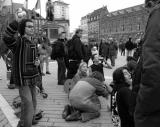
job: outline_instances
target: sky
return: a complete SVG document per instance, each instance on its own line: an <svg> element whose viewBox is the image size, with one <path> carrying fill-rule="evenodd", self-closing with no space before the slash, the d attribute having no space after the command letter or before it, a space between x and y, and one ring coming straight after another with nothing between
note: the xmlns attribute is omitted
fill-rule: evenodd
<svg viewBox="0 0 160 127"><path fill-rule="evenodd" d="M95 10L100 8L104 6L107 6L109 12L110 12L122 9L129 7L135 6L136 5L143 4L145 0L64 0L62 1L68 4L69 4L69 11L70 27L70 31L72 31L77 28L80 24L80 20L81 18L89 13L93 12ZM46 17L45 6L47 0L41 0L41 12L43 17ZM35 6L37 0L28 0L28 7L29 9L33 9ZM24 0L12 0L13 2L20 3L24 3ZM36 11L40 12L39 10ZM51 0L54 1L56 0Z"/></svg>

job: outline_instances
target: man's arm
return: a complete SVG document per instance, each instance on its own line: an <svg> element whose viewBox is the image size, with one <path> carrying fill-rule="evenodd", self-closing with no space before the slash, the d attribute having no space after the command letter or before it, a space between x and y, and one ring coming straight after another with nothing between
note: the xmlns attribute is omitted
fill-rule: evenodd
<svg viewBox="0 0 160 127"><path fill-rule="evenodd" d="M18 28L18 22L16 21L14 21L10 23L7 27L4 34L3 40L7 46L8 48L13 49L16 45L16 41L15 37L14 37L17 32Z"/></svg>

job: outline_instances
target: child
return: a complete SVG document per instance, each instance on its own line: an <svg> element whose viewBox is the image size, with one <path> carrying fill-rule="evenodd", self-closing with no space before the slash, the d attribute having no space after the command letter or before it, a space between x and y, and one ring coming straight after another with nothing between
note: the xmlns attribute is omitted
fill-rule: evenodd
<svg viewBox="0 0 160 127"><path fill-rule="evenodd" d="M100 62L99 57L98 55L93 55L92 60L93 60L93 64L89 67L89 73L91 74L93 72L97 71L101 73L102 73L104 79L102 80L105 81L104 74L103 67L111 69L113 68L107 63L105 64Z"/></svg>

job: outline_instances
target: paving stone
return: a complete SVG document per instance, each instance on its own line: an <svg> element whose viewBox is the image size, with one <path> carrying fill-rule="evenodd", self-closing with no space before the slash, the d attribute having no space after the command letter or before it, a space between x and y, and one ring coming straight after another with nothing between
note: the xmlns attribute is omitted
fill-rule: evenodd
<svg viewBox="0 0 160 127"><path fill-rule="evenodd" d="M48 94L48 98L47 99L43 99L42 96L38 95L37 98L37 109L42 109L44 112L43 118L41 119L37 125L33 126L34 127L113 127L111 120L110 113L110 111L109 113L106 105L107 101L107 100L103 98L100 98L100 99L102 103L102 107L101 114L100 118L95 119L85 123L79 122L81 121L73 122L67 122L63 119L62 118L62 112L64 108L65 105L69 103L68 100L67 94L64 92L63 87L64 86L58 86L57 83L56 79L57 73L57 67L56 63L51 63L50 65L51 75L43 76L43 85L45 89L45 90ZM17 96L18 95L18 91L17 89L11 90L7 89L6 82L5 78L1 81L0 82L0 92L7 101L11 106L13 98ZM4 70L0 70L0 74L5 74L1 76L4 77L5 77L6 70L3 68L5 68L5 65L1 65L2 64L2 61L0 59L0 64L2 67ZM4 115L3 117L1 110L0 111L0 121L4 119L5 117ZM10 125L6 123L9 121L4 120L4 124L5 123L7 124L3 127L10 127ZM113 72L110 70L109 70L110 71L109 73Z"/></svg>

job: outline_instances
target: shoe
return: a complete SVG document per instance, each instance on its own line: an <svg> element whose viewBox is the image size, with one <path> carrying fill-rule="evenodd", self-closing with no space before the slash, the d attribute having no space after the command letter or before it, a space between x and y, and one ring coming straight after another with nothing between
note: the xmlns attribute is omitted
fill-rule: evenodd
<svg viewBox="0 0 160 127"><path fill-rule="evenodd" d="M71 113L70 109L70 105L66 105L64 108L62 115L62 118L65 119L66 119L67 116Z"/></svg>
<svg viewBox="0 0 160 127"><path fill-rule="evenodd" d="M45 76L45 74L43 73L40 75Z"/></svg>
<svg viewBox="0 0 160 127"><path fill-rule="evenodd" d="M47 98L48 96L48 94L43 91L45 90L43 90L40 92L43 98Z"/></svg>
<svg viewBox="0 0 160 127"><path fill-rule="evenodd" d="M8 87L8 89L15 89L15 84L9 84Z"/></svg>
<svg viewBox="0 0 160 127"><path fill-rule="evenodd" d="M48 71L45 73L50 75L51 73Z"/></svg>
<svg viewBox="0 0 160 127"><path fill-rule="evenodd" d="M42 116L43 111L41 109L34 117L35 120L39 120L43 117Z"/></svg>
<svg viewBox="0 0 160 127"><path fill-rule="evenodd" d="M35 117L32 121L32 125L34 125L38 124L38 120L35 120Z"/></svg>
<svg viewBox="0 0 160 127"><path fill-rule="evenodd" d="M74 112L70 115L67 116L65 120L68 121L76 121L81 120L81 115L79 111L76 111Z"/></svg>

